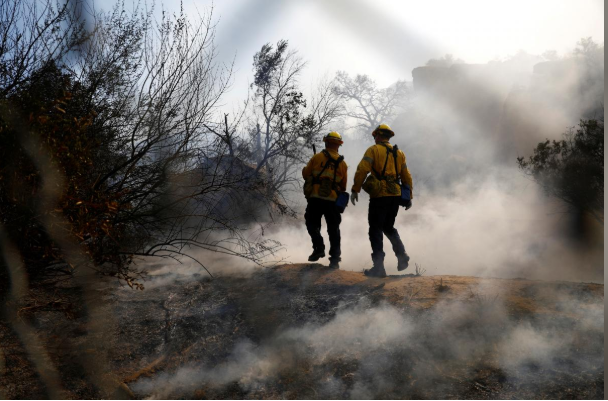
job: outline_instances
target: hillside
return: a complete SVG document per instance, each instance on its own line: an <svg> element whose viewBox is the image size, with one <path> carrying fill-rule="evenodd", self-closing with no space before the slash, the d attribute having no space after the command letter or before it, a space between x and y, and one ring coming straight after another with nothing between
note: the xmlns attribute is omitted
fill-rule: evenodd
<svg viewBox="0 0 608 401"><path fill-rule="evenodd" d="M210 280L201 274L179 277L165 269L152 270L147 290L136 291L111 284L97 295L106 306L102 332L94 332L87 324L86 314L76 309L71 317L52 309L27 315L34 324L60 375L60 386L66 398L91 398L103 396L170 398L484 398L570 398L595 399L604 397L603 285L594 284L445 276L395 276L384 279L368 278L357 272L331 270L319 264L293 264ZM46 391L12 328L0 324L0 342L5 361L0 380L0 395L10 398L43 398ZM91 373L81 361L81 345L86 337L103 346L97 348L98 371ZM94 388L95 374L119 388L118 394Z"/></svg>

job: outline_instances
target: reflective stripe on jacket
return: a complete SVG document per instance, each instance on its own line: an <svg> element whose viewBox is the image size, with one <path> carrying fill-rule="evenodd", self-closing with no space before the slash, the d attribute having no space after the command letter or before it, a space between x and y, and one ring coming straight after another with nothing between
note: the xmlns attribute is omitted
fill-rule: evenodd
<svg viewBox="0 0 608 401"><path fill-rule="evenodd" d="M333 183L334 175L334 169L335 163L331 161L325 156L323 152L321 152L314 155L303 169L302 171L302 175L305 180L309 177L317 177L321 172L326 163L330 163L318 179L330 179ZM338 167L336 174L336 187L341 191L346 191L347 173L347 165L345 161L342 161ZM323 197L319 195L320 183L314 183L313 192L310 197L335 201L338 196L334 188L331 190L331 194L327 197ZM337 160L340 156L338 152L332 150L326 149L334 160Z"/></svg>
<svg viewBox="0 0 608 401"><path fill-rule="evenodd" d="M380 144L375 144L368 148L357 168L354 179L354 183L351 191L359 193L364 182L368 174L373 174L372 167L378 174L382 174L388 150L386 147ZM400 169L399 173L402 183L409 185L411 189L411 196L413 199L413 182L411 174L407 167L406 158L404 152L399 149L397 153L397 162ZM385 176L389 176L396 177L394 158L391 152L388 158L386 169ZM389 194L385 187L377 197L392 196L399 196L401 195ZM387 142L383 142L388 148L392 149L392 145Z"/></svg>

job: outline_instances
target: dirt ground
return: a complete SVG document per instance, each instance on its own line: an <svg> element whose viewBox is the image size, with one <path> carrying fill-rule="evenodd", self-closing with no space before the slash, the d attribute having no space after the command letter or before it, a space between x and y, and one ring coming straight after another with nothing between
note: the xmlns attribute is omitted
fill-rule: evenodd
<svg viewBox="0 0 608 401"><path fill-rule="evenodd" d="M198 274L180 278L159 273L143 292L121 287L111 281L93 297L100 306L93 317L78 301L82 296L77 288L64 288L61 295L77 303L73 308L44 307L24 309L19 317L32 328L39 341L38 351L27 352L22 331L6 322L0 322L0 399L45 398L59 393L66 398L226 398L319 399L323 398L440 399L604 399L603 285L598 284L445 276L393 276L383 279L365 277L362 273L330 269L320 264L293 264L258 270L248 275L218 277L213 280ZM59 377L35 369L40 355L47 355Z"/></svg>

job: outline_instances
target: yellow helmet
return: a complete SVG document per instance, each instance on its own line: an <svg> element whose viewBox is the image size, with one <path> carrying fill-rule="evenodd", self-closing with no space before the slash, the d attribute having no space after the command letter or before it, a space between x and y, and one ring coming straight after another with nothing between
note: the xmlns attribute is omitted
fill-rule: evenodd
<svg viewBox="0 0 608 401"><path fill-rule="evenodd" d="M372 136L377 136L375 135L381 134L385 135L387 134L391 137L395 135L393 130L386 124L381 124L372 132Z"/></svg>
<svg viewBox="0 0 608 401"><path fill-rule="evenodd" d="M343 142L341 136L338 132L332 131L333 132L329 132L324 138L323 136L323 141L325 142L329 141L338 142L339 144L343 144Z"/></svg>

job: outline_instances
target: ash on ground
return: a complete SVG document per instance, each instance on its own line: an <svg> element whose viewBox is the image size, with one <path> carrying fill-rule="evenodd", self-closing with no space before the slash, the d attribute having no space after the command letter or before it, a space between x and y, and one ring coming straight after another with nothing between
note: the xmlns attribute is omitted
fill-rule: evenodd
<svg viewBox="0 0 608 401"><path fill-rule="evenodd" d="M594 399L604 398L604 327L603 284L494 279L451 276L395 276L384 279L368 278L359 273L330 269L320 264L297 264L253 271L246 275L217 277L213 281L201 273L176 274L165 268L154 270L144 292L112 286L98 292L107 318L104 334L87 332L89 316L76 310L72 313L50 308L25 315L32 322L58 371L67 398L102 398L108 395L91 380L91 374L104 374L124 389L124 395L137 398L320 398L499 399L515 398ZM4 358L4 372L0 377L0 387L7 398L41 398L48 395L31 360L10 325L0 323L0 341ZM79 365L80 342L95 334L109 371L93 373Z"/></svg>

